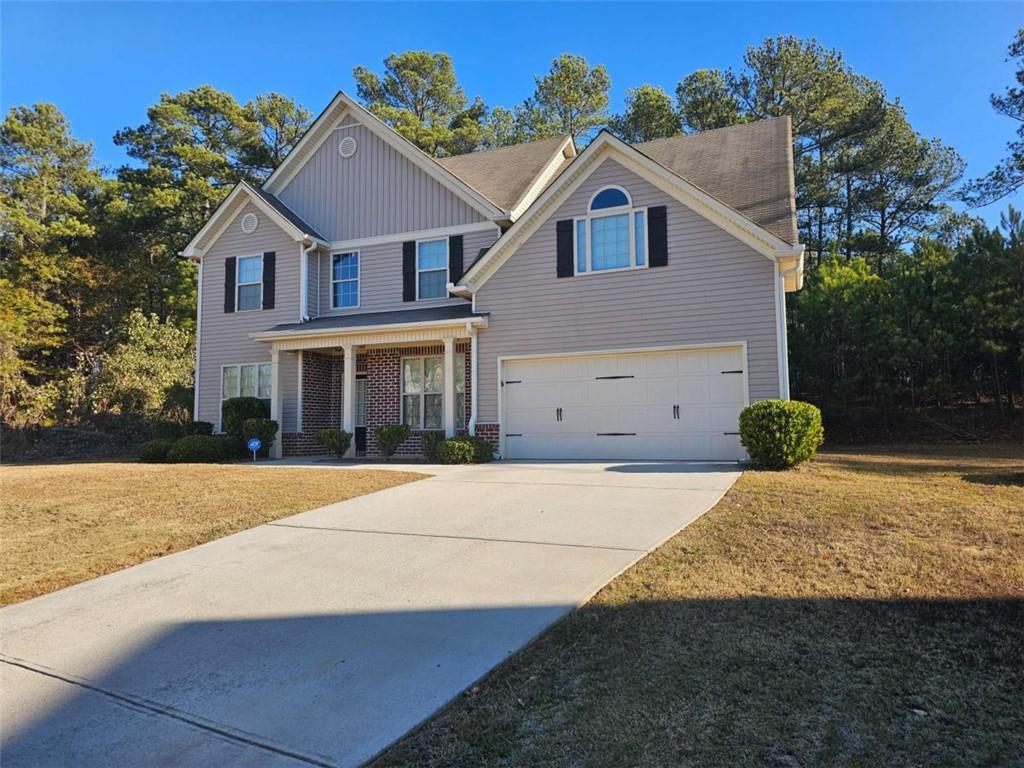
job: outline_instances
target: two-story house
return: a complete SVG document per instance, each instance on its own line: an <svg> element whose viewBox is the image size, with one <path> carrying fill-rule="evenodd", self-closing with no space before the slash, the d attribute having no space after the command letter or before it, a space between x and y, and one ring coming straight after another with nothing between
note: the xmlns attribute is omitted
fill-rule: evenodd
<svg viewBox="0 0 1024 768"><path fill-rule="evenodd" d="M491 439L501 456L514 459L742 459L736 419L751 400L789 396L784 294L802 285L803 247L797 243L790 123L786 117L630 146L604 131L579 154L568 137L434 160L340 92L261 188L238 184L182 253L199 264L195 417L220 425L223 400L240 395L263 398L281 427L277 455L321 453L313 435L321 427L340 427L356 434L354 451L376 454L375 427L405 422L413 433L399 454L417 454L422 431L466 432Z"/></svg>

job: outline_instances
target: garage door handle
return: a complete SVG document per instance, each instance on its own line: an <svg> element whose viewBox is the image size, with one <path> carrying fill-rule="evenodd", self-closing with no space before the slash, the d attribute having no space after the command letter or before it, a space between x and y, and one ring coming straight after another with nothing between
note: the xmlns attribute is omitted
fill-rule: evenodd
<svg viewBox="0 0 1024 768"><path fill-rule="evenodd" d="M606 433L596 433L597 436L635 436L637 433L615 432L610 432Z"/></svg>
<svg viewBox="0 0 1024 768"><path fill-rule="evenodd" d="M735 370L723 371L720 373L725 374L741 374L744 372L743 369L738 369L740 370Z"/></svg>
<svg viewBox="0 0 1024 768"><path fill-rule="evenodd" d="M673 418L677 420L680 419L680 407L677 403L677 405L673 405Z"/></svg>
<svg viewBox="0 0 1024 768"><path fill-rule="evenodd" d="M560 407L556 408L556 421L561 422L563 419L562 409L563 408Z"/></svg>
<svg viewBox="0 0 1024 768"><path fill-rule="evenodd" d="M603 380L626 379L631 379L636 377L633 375L609 375L607 376L599 376L595 377L595 380Z"/></svg>

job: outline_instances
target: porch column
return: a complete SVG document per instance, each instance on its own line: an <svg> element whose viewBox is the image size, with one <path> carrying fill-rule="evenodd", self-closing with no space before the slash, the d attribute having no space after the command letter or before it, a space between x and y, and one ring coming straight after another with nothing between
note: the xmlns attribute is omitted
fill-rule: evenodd
<svg viewBox="0 0 1024 768"><path fill-rule="evenodd" d="M271 379L271 399L270 418L278 423L278 434L269 452L271 458L282 458L283 428L282 417L282 394L280 366L280 351L274 346L271 353L271 364L272 368Z"/></svg>
<svg viewBox="0 0 1024 768"><path fill-rule="evenodd" d="M342 409L343 429L353 436L349 449L345 454L346 458L353 457L355 453L354 425L356 366L356 349L351 343L342 345L343 360Z"/></svg>
<svg viewBox="0 0 1024 768"><path fill-rule="evenodd" d="M443 404L443 419L445 434L448 438L455 436L455 373L454 350L454 339L446 337L443 341L444 347L444 363Z"/></svg>

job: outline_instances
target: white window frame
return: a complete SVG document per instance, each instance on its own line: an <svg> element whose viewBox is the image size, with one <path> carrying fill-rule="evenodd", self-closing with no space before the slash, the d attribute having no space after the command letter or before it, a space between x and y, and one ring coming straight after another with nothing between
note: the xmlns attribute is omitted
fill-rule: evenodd
<svg viewBox="0 0 1024 768"><path fill-rule="evenodd" d="M446 383L444 376L444 354L425 354L423 355L411 355L402 357L400 361L400 424L406 424L405 404L407 396L418 396L420 400L420 426L416 428L410 427L411 431L424 432L444 431L444 416L443 412L444 390ZM404 389L404 368L406 360L423 360L421 370L425 371L425 360L429 358L438 358L441 362L442 377L440 393L422 391L418 393L406 393ZM438 395L442 396L442 423L441 427L427 428L423 425L425 421L425 410L424 395ZM461 425L458 416L457 393L453 393L453 406L456 410L456 429L464 429L466 425L465 409L466 385L466 370L465 365L466 355L462 353L457 353L456 358L463 358L463 403Z"/></svg>
<svg viewBox="0 0 1024 768"><path fill-rule="evenodd" d="M446 290L442 296L420 298L420 284L419 277L421 272L438 272L442 270L438 269L419 270L419 253L421 244L444 241L445 251L444 265L445 277L445 286L449 281L449 273L448 275L450 254L449 250L450 246L450 242L448 237L434 237L416 240L415 266L416 268L415 285L416 289L416 301L434 301L447 300L449 296Z"/></svg>
<svg viewBox="0 0 1024 768"><path fill-rule="evenodd" d="M358 309L361 304L361 286L362 266L361 253L358 249L348 251L331 252L330 267L330 282L331 308L343 310ZM345 255L354 255L357 260L357 277L355 278L356 288L356 304L348 306L340 306L335 304L335 285L339 283L354 282L350 279L335 280L333 267L335 257L347 256Z"/></svg>
<svg viewBox="0 0 1024 768"><path fill-rule="evenodd" d="M254 367L256 379L256 398L263 400L273 400L273 370L271 361L259 361L220 365L220 407L218 411L218 432L222 432L223 406L224 401L228 399L241 396L241 368L246 367ZM270 366L270 392L267 398L259 398L259 366ZM224 371L231 368L237 369L236 380L237 384L235 393L227 394L224 390Z"/></svg>
<svg viewBox="0 0 1024 768"><path fill-rule="evenodd" d="M587 215L573 218L573 268L575 276L596 275L645 269L649 267L648 206L634 206L631 195L623 188L617 185L605 185L596 191L589 200L587 206ZM628 216L629 247L629 265L622 267L594 270L592 264L591 241L592 237L592 222L598 219L623 215ZM623 193L629 202L625 205L591 211L590 207L597 196L608 189L614 189ZM643 256L643 264L637 264L636 233L635 217L637 213L642 214L644 239ZM585 270L581 272L578 268L578 229L580 221L584 223Z"/></svg>
<svg viewBox="0 0 1024 768"><path fill-rule="evenodd" d="M262 311L263 307L263 253L259 254L237 257L235 265L235 312L245 312ZM260 278L258 282L253 282L241 283L239 279L241 263L242 259L249 259L258 257L260 265ZM259 306L254 308L244 309L240 308L240 288L243 286L260 285L260 297Z"/></svg>

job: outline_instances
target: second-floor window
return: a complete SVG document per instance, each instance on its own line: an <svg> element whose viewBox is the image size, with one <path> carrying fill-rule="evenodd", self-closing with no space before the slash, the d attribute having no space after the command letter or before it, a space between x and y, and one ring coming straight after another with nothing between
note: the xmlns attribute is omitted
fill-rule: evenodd
<svg viewBox="0 0 1024 768"><path fill-rule="evenodd" d="M610 186L600 190L591 198L587 216L576 219L575 248L575 274L643 268L647 267L646 222L646 209L634 207L628 193L620 187Z"/></svg>
<svg viewBox="0 0 1024 768"><path fill-rule="evenodd" d="M359 306L359 274L360 268L358 251L350 253L334 254L332 261L332 308L350 308Z"/></svg>
<svg viewBox="0 0 1024 768"><path fill-rule="evenodd" d="M262 283L263 267L263 256L240 257L237 261L236 283L237 287L236 307L238 311L260 310L262 306L263 287Z"/></svg>
<svg viewBox="0 0 1024 768"><path fill-rule="evenodd" d="M417 300L428 299L445 298L447 294L448 270L448 240L444 239L421 241L417 242Z"/></svg>

